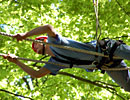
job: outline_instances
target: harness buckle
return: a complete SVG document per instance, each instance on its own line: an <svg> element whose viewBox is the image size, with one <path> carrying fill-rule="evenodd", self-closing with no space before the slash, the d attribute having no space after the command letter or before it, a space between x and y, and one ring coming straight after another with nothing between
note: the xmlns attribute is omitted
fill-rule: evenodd
<svg viewBox="0 0 130 100"><path fill-rule="evenodd" d="M98 62L97 61L93 61L92 64L93 65L98 65Z"/></svg>

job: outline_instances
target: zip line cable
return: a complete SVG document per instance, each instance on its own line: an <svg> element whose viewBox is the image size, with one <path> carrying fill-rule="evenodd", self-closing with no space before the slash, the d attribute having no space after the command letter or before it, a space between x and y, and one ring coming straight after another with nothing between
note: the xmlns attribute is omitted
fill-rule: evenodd
<svg viewBox="0 0 130 100"><path fill-rule="evenodd" d="M18 59L19 60L23 60L35 62L40 63L50 64L63 67L70 68L70 66L56 63L52 62L44 61L36 60L25 58L20 57L16 56L14 57L12 57ZM130 70L130 67L126 67L128 68L100 68L103 70L109 71L118 70L116 71L121 70ZM87 68L87 66L82 67L75 65L74 66L74 67L79 68L92 69L98 69L94 66L96 65L89 66L89 64ZM8 54L4 54L0 53L0 56L5 56Z"/></svg>
<svg viewBox="0 0 130 100"><path fill-rule="evenodd" d="M51 46L58 48L60 48L73 51L77 52L84 53L91 55L99 56L109 58L109 55L105 55L101 53L90 51L81 49L68 46L58 45L50 43L47 43L39 40L29 39L28 38L23 40L29 41L41 43ZM0 34L6 36L12 37L15 35L4 33L5 32L0 32ZM113 59L121 59L121 57L113 56Z"/></svg>

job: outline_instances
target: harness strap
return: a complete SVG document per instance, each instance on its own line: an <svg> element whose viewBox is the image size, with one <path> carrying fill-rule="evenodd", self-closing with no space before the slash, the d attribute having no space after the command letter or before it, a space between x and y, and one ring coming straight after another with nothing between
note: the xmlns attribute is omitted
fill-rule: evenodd
<svg viewBox="0 0 130 100"><path fill-rule="evenodd" d="M56 57L52 57L55 61L62 62L60 63L70 64L70 68L74 67L73 66L73 63L69 61L63 60Z"/></svg>
<svg viewBox="0 0 130 100"><path fill-rule="evenodd" d="M110 40L107 41L103 40L99 40L98 42L100 49L101 47L101 52L105 53L103 54L105 55L109 55L109 59L104 57L103 56L100 62L96 67L102 71L101 72L101 73L105 73L105 70L101 70L101 69L102 66L107 66L111 68L116 66L119 65L122 60L123 59L117 60L113 60L113 55L117 47L121 44L126 44L122 42L124 41L119 40L115 42L111 49L109 53L108 54L107 47L108 49L107 44Z"/></svg>
<svg viewBox="0 0 130 100"><path fill-rule="evenodd" d="M44 55L40 60L39 58L40 61L50 56ZM36 66L38 62L36 62L32 65L35 66Z"/></svg>
<svg viewBox="0 0 130 100"><path fill-rule="evenodd" d="M117 47L121 44L126 44L121 40L117 40L119 41L116 41L110 51L109 57L112 62L113 60L113 55Z"/></svg>
<svg viewBox="0 0 130 100"><path fill-rule="evenodd" d="M107 50L106 52L107 47L107 43L110 41L105 41L105 39L101 39L103 40L99 40L97 41L98 45L96 47L96 51L98 52L98 46L101 48L101 52L105 53L104 54L104 55L108 55ZM106 71L101 69L101 68L106 62L107 58L106 57L102 57L100 62L98 63L96 67L102 71L100 72L104 74L105 72ZM96 57L98 57L97 55Z"/></svg>
<svg viewBox="0 0 130 100"><path fill-rule="evenodd" d="M57 55L65 59L65 60L60 59L56 57L54 57L52 58L59 62L63 63L70 64L70 68L74 67L73 66L73 64L78 65L90 65L94 62L92 61L86 60L82 60L70 57L57 53L55 50L53 50Z"/></svg>
<svg viewBox="0 0 130 100"><path fill-rule="evenodd" d="M108 58L102 57L100 63L98 63L96 67L102 71L100 72L104 74L105 72L106 71L101 69L101 68L105 63L107 59ZM108 52L104 51L104 55L107 55L107 53Z"/></svg>

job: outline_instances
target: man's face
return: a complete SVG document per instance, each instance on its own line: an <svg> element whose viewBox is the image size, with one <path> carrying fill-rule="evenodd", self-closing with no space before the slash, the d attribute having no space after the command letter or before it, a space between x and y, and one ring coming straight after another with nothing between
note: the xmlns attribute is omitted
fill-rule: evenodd
<svg viewBox="0 0 130 100"><path fill-rule="evenodd" d="M43 44L41 43L34 43L34 48L38 54L43 54Z"/></svg>

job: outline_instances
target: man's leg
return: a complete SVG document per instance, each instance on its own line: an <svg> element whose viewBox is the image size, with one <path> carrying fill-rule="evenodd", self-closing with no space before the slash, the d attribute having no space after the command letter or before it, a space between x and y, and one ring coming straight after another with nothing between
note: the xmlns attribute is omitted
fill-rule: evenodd
<svg viewBox="0 0 130 100"><path fill-rule="evenodd" d="M124 44L120 44L122 45L118 46L114 53L115 56L118 56L122 58L123 59L130 60L130 46Z"/></svg>
<svg viewBox="0 0 130 100"><path fill-rule="evenodd" d="M129 92L130 92L130 72L127 70L122 70L118 71L106 71L111 78L118 84L122 87L125 89L123 90L125 90ZM125 68L126 67L126 63L125 65L124 61L122 61L121 64L116 67L117 68Z"/></svg>

